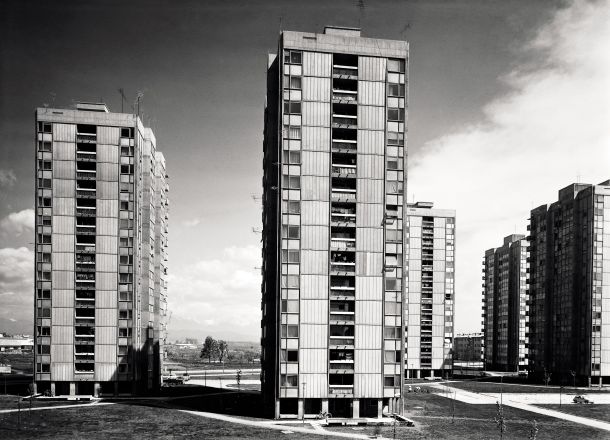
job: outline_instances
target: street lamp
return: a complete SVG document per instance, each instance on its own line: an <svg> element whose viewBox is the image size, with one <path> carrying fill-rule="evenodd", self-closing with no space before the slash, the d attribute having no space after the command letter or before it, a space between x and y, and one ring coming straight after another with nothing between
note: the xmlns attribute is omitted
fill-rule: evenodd
<svg viewBox="0 0 610 440"><path fill-rule="evenodd" d="M303 406L302 421L303 425L305 422L305 397L306 381L304 381L302 382L303 388Z"/></svg>

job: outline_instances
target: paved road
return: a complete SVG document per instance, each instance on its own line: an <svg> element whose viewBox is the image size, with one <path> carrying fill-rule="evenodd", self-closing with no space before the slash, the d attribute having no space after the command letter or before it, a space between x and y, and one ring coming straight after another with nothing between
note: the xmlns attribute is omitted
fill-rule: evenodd
<svg viewBox="0 0 610 440"><path fill-rule="evenodd" d="M187 382L187 384L198 385L216 388L224 388L237 389L235 376L232 376L225 379L193 379ZM241 380L241 385L260 385L260 380L248 379Z"/></svg>

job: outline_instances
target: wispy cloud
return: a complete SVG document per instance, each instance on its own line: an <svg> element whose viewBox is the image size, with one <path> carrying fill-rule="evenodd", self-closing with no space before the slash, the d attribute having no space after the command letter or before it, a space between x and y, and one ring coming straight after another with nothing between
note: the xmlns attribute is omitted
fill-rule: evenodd
<svg viewBox="0 0 610 440"><path fill-rule="evenodd" d="M199 218L195 218L187 220L186 220L181 223L186 227L194 227L200 224L201 223L201 219Z"/></svg>
<svg viewBox="0 0 610 440"><path fill-rule="evenodd" d="M14 186L17 180L16 176L13 170L11 169L0 169L0 187L5 187L5 188Z"/></svg>
<svg viewBox="0 0 610 440"><path fill-rule="evenodd" d="M185 267L178 267L172 270L168 281L170 292L168 300L173 317L169 327L170 334L174 335L179 326L181 335L188 335L202 339L207 335L240 334L249 339L258 339L260 331L260 262L260 248L255 246L237 247L226 247L219 258L196 261Z"/></svg>
<svg viewBox="0 0 610 440"><path fill-rule="evenodd" d="M12 213L0 220L0 235L5 236L16 236L18 237L25 233L31 233L34 229L34 209L26 209L21 211Z"/></svg>
<svg viewBox="0 0 610 440"><path fill-rule="evenodd" d="M540 29L536 36L522 51L536 62L516 68L501 79L510 86L510 92L485 106L485 120L434 140L425 146L421 156L415 158L410 174L409 190L418 200L434 200L438 207L457 208L456 328L460 331L473 331L481 327L468 317L480 315L480 269L484 250L501 245L503 236L516 232L524 233L530 208L554 201L557 190L579 179L584 182L597 183L610 177L610 132L607 127L610 112L610 2L577 0L556 13L554 17Z"/></svg>
<svg viewBox="0 0 610 440"><path fill-rule="evenodd" d="M6 248L0 249L0 292L4 294L0 296L0 322L5 321L24 323L23 328L19 328L18 331L31 333L33 318L33 299L34 295L33 286L34 256L33 252L25 247L19 248Z"/></svg>

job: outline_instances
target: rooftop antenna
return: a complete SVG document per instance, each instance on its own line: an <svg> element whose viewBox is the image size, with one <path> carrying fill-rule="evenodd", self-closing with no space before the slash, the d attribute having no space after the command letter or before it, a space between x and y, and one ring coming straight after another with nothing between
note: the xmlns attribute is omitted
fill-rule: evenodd
<svg viewBox="0 0 610 440"><path fill-rule="evenodd" d="M49 93L52 99L51 105L55 105L54 104L56 97L56 93L51 91L50 93Z"/></svg>
<svg viewBox="0 0 610 440"><path fill-rule="evenodd" d="M139 118L140 115L140 104L142 97L143 99L144 93L141 91L139 91L138 90L136 99L134 103L136 106L136 113Z"/></svg>
<svg viewBox="0 0 610 440"><path fill-rule="evenodd" d="M124 111L124 103L127 99L127 97L125 95L124 90L123 88L119 88L118 91L120 93L121 97L121 113L125 112Z"/></svg>
<svg viewBox="0 0 610 440"><path fill-rule="evenodd" d="M362 25L362 21L364 13L366 7L364 1L365 0L357 0L357 6L359 10L359 20L358 18L359 27L363 26Z"/></svg>

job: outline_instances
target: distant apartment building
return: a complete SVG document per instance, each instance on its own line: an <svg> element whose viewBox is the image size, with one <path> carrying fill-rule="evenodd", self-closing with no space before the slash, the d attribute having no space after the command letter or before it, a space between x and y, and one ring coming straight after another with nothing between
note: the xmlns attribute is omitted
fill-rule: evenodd
<svg viewBox="0 0 610 440"><path fill-rule="evenodd" d="M453 359L454 363L478 365L482 364L483 357L484 337L483 333L471 333L469 334L459 334L454 337L453 342Z"/></svg>
<svg viewBox="0 0 610 440"><path fill-rule="evenodd" d="M610 179L597 185L575 183L559 190L558 200L550 205L543 205L531 211L529 228L531 276L529 289L530 307L530 360L529 369L532 377L543 378L545 373L551 375L551 380L558 383L572 383L573 378L579 383L610 384Z"/></svg>
<svg viewBox="0 0 610 440"><path fill-rule="evenodd" d="M405 326L405 377L444 377L452 372L452 358L455 274L455 210L434 209L432 203L426 202L407 204L407 211L405 233L405 264L406 278L404 320ZM386 258L386 265L393 263Z"/></svg>
<svg viewBox="0 0 610 440"><path fill-rule="evenodd" d="M338 417L379 416L383 409L396 410L400 400L404 368L404 304L405 298L403 228L405 221L404 193L406 162L405 139L408 47L407 42L364 38L357 29L327 27L323 34L284 31L280 36L278 54L269 57L264 132L262 334L262 392L268 414L277 417L314 416L325 410Z"/></svg>
<svg viewBox="0 0 610 440"><path fill-rule="evenodd" d="M156 149L155 135L136 115L109 112L105 104L80 103L73 109L37 108L36 113L36 147L35 328L35 382L38 392L50 391L54 395L134 394L153 391L160 386L160 358L167 291L167 253L168 189L164 158Z"/></svg>
<svg viewBox="0 0 610 440"><path fill-rule="evenodd" d="M487 250L483 262L483 312L484 360L486 369L502 371L527 371L528 359L528 348L527 333L528 329L527 296L527 241L524 235L514 234L504 238L504 244L500 247Z"/></svg>

